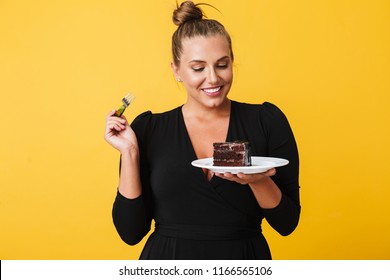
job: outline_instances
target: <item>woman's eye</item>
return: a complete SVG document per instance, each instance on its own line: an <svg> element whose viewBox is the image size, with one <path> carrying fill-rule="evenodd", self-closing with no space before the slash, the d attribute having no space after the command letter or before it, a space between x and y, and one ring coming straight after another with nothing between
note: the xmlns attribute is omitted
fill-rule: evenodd
<svg viewBox="0 0 390 280"><path fill-rule="evenodd" d="M220 64L222 65L217 65L218 68L222 68L223 69L228 67L228 64Z"/></svg>
<svg viewBox="0 0 390 280"><path fill-rule="evenodd" d="M216 65L216 68L221 69L225 69L230 65L227 63L223 64L220 64ZM191 69L195 72L201 72L206 68L204 67L194 67Z"/></svg>

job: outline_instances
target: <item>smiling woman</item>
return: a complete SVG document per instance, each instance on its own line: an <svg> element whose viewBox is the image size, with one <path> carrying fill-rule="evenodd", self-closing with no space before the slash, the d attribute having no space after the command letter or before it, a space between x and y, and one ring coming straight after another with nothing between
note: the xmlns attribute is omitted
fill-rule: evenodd
<svg viewBox="0 0 390 280"><path fill-rule="evenodd" d="M261 230L261 223L264 218L280 235L288 235L296 228L300 215L298 151L292 131L284 114L274 105L266 102L262 104L248 104L230 100L228 96L233 80L233 51L230 37L223 25L214 20L204 19L202 9L191 1L185 1L174 11L173 20L178 27L172 38L173 61L171 65L173 73L178 81L182 82L187 92L186 104L163 113L154 114L149 111L141 114L129 125L124 117L115 117L115 109L107 115L105 139L121 153L120 177L118 191L113 210L114 224L121 238L130 245L138 244L150 230L151 223L154 218L156 228L148 239L141 254L140 259L271 259L271 252ZM248 174L214 173L208 169L200 169L190 165L194 160L213 157L213 143L239 140L243 139L250 143L253 155L288 159L289 164L278 169L273 168Z"/></svg>
<svg viewBox="0 0 390 280"><path fill-rule="evenodd" d="M221 35L215 35L207 37L199 36L190 39L188 38L183 40L182 45L183 51L181 56L179 66L172 62L172 69L177 79L182 80L188 94L187 101L184 111L189 107L195 107L191 110L195 111L202 110L206 107L217 107L229 100L225 99L229 92L233 78L232 64L233 62L229 53L229 46L227 40Z"/></svg>
<svg viewBox="0 0 390 280"><path fill-rule="evenodd" d="M62 1L42 0L34 1L0 1L0 113L1 117L0 176L0 260L58 259L121 259L125 260L138 258L149 236L145 236L136 246L129 246L120 239L113 225L111 215L112 202L117 190L119 154L102 140L102 118L110 108L117 109L121 104L120 100L129 90L137 94L137 100L124 112L129 122L146 110L153 111L152 120L158 119L158 114L186 103L185 84L177 83L169 67L173 58L170 52L172 35L177 28L171 20L176 0L150 1ZM232 87L228 94L229 99L258 104L270 100L284 111L292 125L299 146L301 198L303 208L297 229L286 238L282 237L262 219L262 233L271 247L273 259L339 259L390 260L390 202L390 174L389 170L390 144L390 51L390 0L353 1L259 1L193 0L213 4L220 12L209 6L199 5L209 18L222 22L231 35L234 51ZM178 117L177 122L169 120L167 133L151 124L144 135L137 130L140 150L148 150L148 155L140 156L143 163L142 174L147 174L144 161L151 175L142 179L143 189L148 189L147 179L153 177L153 204L147 203L148 210L183 203L169 213L179 224L192 224L221 208L208 206L220 196L226 196L234 190L218 177L213 177L209 184L201 168L192 167L196 178L188 177L180 188L166 187L168 180L178 180L190 159L203 160L196 157L187 132L182 135L183 119ZM250 119L231 101L229 139L253 134L261 124L265 137L274 138L266 121L261 123L259 114ZM250 207L241 202L242 196L237 195L225 200L225 207L241 211L244 218ZM152 152L163 144L170 157L158 159ZM218 129L212 120L198 118L200 131L211 125ZM276 168L275 182L291 166ZM182 155L172 154L178 144L186 147ZM178 221L175 209L180 209L187 217ZM162 223L160 211L154 210L154 218ZM164 200L164 195L177 195L178 199ZM212 221L218 227L227 220L217 219ZM194 145L205 135L194 135ZM258 107L267 112L267 103ZM188 207L199 213L187 213ZM278 188L284 188L279 179Z"/></svg>

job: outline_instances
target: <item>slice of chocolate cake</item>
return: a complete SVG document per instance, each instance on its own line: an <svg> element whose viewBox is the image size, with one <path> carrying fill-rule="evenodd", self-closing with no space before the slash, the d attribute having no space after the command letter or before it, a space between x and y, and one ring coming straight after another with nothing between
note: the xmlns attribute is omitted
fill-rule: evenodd
<svg viewBox="0 0 390 280"><path fill-rule="evenodd" d="M213 155L213 166L251 166L251 151L249 142L245 141L235 141L233 142L223 142L213 143L214 150Z"/></svg>

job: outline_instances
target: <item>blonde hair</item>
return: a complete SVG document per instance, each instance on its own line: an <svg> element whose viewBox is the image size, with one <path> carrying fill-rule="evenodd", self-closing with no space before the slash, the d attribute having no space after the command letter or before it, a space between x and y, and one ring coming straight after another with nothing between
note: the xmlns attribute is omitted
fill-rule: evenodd
<svg viewBox="0 0 390 280"><path fill-rule="evenodd" d="M215 20L209 19L205 19L205 15L198 5L206 5L214 7L205 3L194 4L193 1L185 1L179 6L178 2L176 8L173 13L173 23L178 26L172 37L172 49L173 61L175 65L179 66L182 52L182 39L191 38L198 36L202 36L206 37L216 35L221 35L226 38L229 45L231 59L233 60L232 42L230 36L222 24Z"/></svg>

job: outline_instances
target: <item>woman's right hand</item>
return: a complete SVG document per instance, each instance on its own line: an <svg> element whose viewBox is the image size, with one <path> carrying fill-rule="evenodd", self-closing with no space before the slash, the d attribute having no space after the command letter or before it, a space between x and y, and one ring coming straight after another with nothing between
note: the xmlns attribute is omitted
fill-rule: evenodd
<svg viewBox="0 0 390 280"><path fill-rule="evenodd" d="M105 133L104 137L106 141L116 149L122 153L122 154L130 152L138 152L138 144L136 136L134 132L131 128L126 119L123 115L120 117L115 116L116 110L111 110L108 114L106 118L106 124Z"/></svg>

